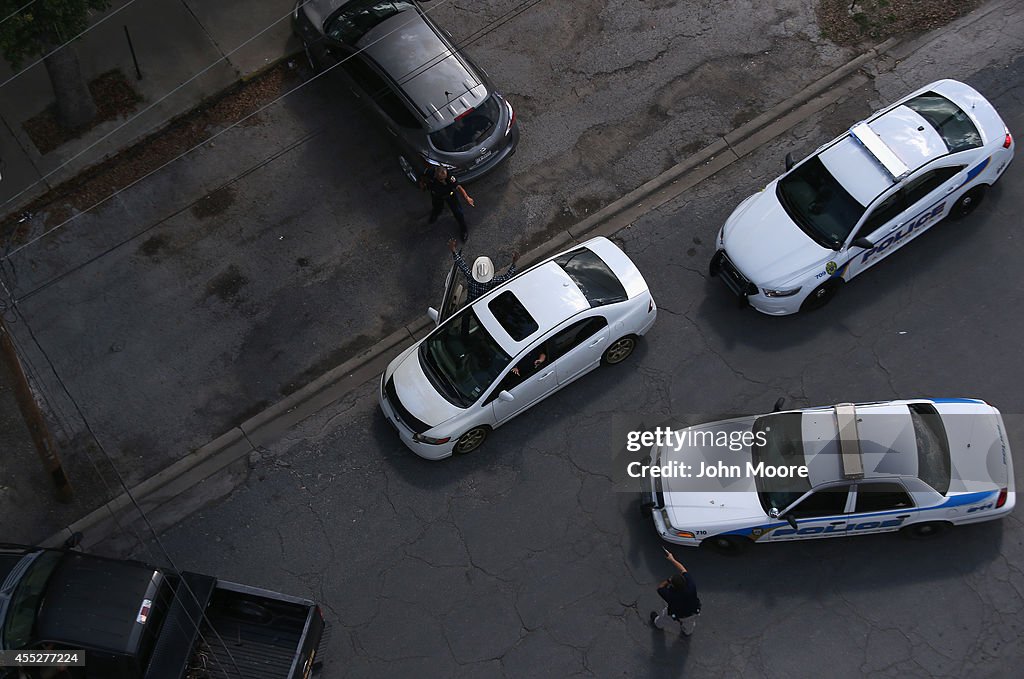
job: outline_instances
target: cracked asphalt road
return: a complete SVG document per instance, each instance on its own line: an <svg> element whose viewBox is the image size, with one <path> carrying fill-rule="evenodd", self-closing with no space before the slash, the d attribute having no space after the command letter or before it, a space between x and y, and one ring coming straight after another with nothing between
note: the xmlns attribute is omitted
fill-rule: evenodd
<svg viewBox="0 0 1024 679"><path fill-rule="evenodd" d="M1024 285L1016 271L1024 245L1016 229L1024 202L1024 168L1016 162L971 218L938 226L848 286L828 307L814 314L776 319L737 309L726 291L705 273L718 227L739 200L781 172L785 152L807 153L853 121L939 72L964 78L993 100L1012 130L1024 129L1024 60L1020 56L975 70L938 65L935 52L909 54L896 71L877 74L868 85L622 231L618 240L644 273L661 307L658 322L633 357L623 365L597 370L500 429L473 456L437 463L417 459L400 444L375 406L377 383L370 382L303 424L252 462L250 478L235 494L167 531L161 539L179 567L313 597L323 603L334 630L327 646L326 677L420 676L425 677L796 677L1016 676L1024 660L1024 532L1019 511L1004 520L957 529L935 541L914 542L888 534L759 546L732 560L699 550L674 550L696 576L705 608L693 637L683 641L649 628L646 613L658 604L654 584L670 572L649 519L641 518L635 493L618 491L614 478L627 429L702 414L765 411L782 394L795 406L931 395L983 397L1002 409L1017 456L1017 487L1024 473L1024 402L1019 351Z"/></svg>

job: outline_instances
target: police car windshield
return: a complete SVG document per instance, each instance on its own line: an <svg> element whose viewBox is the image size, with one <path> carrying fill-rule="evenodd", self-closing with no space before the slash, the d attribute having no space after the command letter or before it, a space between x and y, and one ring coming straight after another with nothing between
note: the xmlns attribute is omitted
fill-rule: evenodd
<svg viewBox="0 0 1024 679"><path fill-rule="evenodd" d="M865 211L865 207L861 205L850 195L821 162L820 157L816 156L794 169L777 183L777 197L792 220L813 240L824 247L835 249L840 248Z"/></svg>
<svg viewBox="0 0 1024 679"><path fill-rule="evenodd" d="M751 448L752 462L755 467L762 461L766 467L773 466L806 465L802 429L803 413L777 413L761 417L755 420L752 428L754 443ZM810 480L799 476L788 478L770 478L766 475L758 475L755 479L759 499L766 514L772 509L783 510L802 496L810 487ZM764 446L758 443L763 440Z"/></svg>
<svg viewBox="0 0 1024 679"><path fill-rule="evenodd" d="M468 307L443 325L420 346L421 356L448 389L439 389L443 396L457 406L466 407L476 402L480 396L494 381L510 361L510 357L497 343L480 322L471 307Z"/></svg>

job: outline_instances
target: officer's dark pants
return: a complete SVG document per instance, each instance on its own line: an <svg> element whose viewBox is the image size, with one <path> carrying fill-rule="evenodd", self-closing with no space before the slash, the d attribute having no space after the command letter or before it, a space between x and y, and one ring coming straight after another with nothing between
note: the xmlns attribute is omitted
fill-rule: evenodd
<svg viewBox="0 0 1024 679"><path fill-rule="evenodd" d="M468 230L465 220L463 210L457 196L453 195L446 198L440 197L432 197L432 211L429 220L430 225L436 222L446 203L460 227L464 231Z"/></svg>

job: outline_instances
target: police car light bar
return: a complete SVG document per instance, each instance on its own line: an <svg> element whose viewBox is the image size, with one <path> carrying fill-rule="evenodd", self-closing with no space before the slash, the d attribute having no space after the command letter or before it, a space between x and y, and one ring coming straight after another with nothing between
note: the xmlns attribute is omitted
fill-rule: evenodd
<svg viewBox="0 0 1024 679"><path fill-rule="evenodd" d="M864 478L863 464L859 442L859 436L857 428L857 418L855 406L849 403L836 405L835 410L844 477L848 479Z"/></svg>
<svg viewBox="0 0 1024 679"><path fill-rule="evenodd" d="M875 159L890 175L895 183L901 180L910 174L910 170L907 166L885 142L864 121L850 128L850 133Z"/></svg>

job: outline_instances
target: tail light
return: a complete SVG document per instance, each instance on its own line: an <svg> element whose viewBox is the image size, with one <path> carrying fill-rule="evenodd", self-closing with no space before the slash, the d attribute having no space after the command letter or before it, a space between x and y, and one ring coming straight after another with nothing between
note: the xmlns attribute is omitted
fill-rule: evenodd
<svg viewBox="0 0 1024 679"><path fill-rule="evenodd" d="M1013 139L1011 134L1008 129L1003 128L1005 129L1005 136L1004 140L1003 147L1007 149L1013 144Z"/></svg>
<svg viewBox="0 0 1024 679"><path fill-rule="evenodd" d="M513 108L506 98L504 102L509 112L509 121L505 131L505 135L509 134L514 123L516 118L515 112Z"/></svg>
<svg viewBox="0 0 1024 679"><path fill-rule="evenodd" d="M1000 508L1004 506L1007 500L1008 493L1007 488L1000 489L1000 492L996 504L996 508Z"/></svg>
<svg viewBox="0 0 1024 679"><path fill-rule="evenodd" d="M650 313L654 310L655 306L654 305L653 298L651 298L649 302L648 313Z"/></svg>

